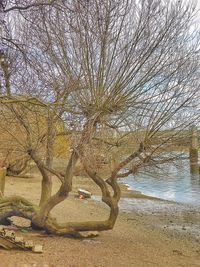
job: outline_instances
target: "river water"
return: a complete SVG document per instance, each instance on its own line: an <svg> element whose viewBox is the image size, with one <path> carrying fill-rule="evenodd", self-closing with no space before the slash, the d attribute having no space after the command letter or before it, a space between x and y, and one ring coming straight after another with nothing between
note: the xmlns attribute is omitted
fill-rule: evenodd
<svg viewBox="0 0 200 267"><path fill-rule="evenodd" d="M128 188L135 190L140 191L146 195L153 196L168 200L172 200L177 202L194 205L196 206L200 206L200 175L194 176L190 174L189 161L187 160L183 160L173 165L167 165L162 167L162 169L150 174L148 173L142 173L135 176L131 175L122 180L130 187Z"/></svg>

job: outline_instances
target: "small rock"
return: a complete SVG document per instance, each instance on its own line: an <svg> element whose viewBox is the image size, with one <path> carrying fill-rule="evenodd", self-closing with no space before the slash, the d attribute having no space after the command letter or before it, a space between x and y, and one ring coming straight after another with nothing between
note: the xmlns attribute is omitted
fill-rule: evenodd
<svg viewBox="0 0 200 267"><path fill-rule="evenodd" d="M15 242L19 243L23 243L24 242L24 238L19 236L16 236L15 238Z"/></svg>
<svg viewBox="0 0 200 267"><path fill-rule="evenodd" d="M34 246L33 241L25 241L25 247L28 248L33 248Z"/></svg>
<svg viewBox="0 0 200 267"><path fill-rule="evenodd" d="M99 236L99 232L95 231L89 231L87 232L82 232L80 233L81 237L86 238L93 238Z"/></svg>
<svg viewBox="0 0 200 267"><path fill-rule="evenodd" d="M27 228L29 228L31 225L31 221L27 219L21 217L15 216L11 216L13 217L9 217L8 219L10 222L12 224L18 227Z"/></svg>
<svg viewBox="0 0 200 267"><path fill-rule="evenodd" d="M32 251L36 253L42 253L43 251L43 246L41 245L35 245L34 247L33 245Z"/></svg>
<svg viewBox="0 0 200 267"><path fill-rule="evenodd" d="M7 230L4 230L6 238L7 237L14 238L15 236L15 232L14 231L10 231L6 229Z"/></svg>

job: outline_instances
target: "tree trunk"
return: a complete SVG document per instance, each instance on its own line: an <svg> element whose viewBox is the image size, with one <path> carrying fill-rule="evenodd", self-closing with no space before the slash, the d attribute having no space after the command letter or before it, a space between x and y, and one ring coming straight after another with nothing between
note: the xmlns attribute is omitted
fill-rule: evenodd
<svg viewBox="0 0 200 267"><path fill-rule="evenodd" d="M51 197L52 188L52 184L51 177L49 177L49 173L48 172L44 167L44 163L42 161L32 149L31 151L30 149L29 154L36 164L42 176L41 193L40 203L39 206L41 206L45 204L47 200Z"/></svg>
<svg viewBox="0 0 200 267"><path fill-rule="evenodd" d="M40 204L38 205L42 206L51 196L52 190L52 186L51 177L48 177L46 180L44 177L42 178L41 191Z"/></svg>
<svg viewBox="0 0 200 267"><path fill-rule="evenodd" d="M192 126L191 129L191 142L189 151L190 165L190 171L192 175L199 175L198 157L198 151L199 147L198 140L198 130L196 126Z"/></svg>
<svg viewBox="0 0 200 267"><path fill-rule="evenodd" d="M10 75L9 64L5 54L2 54L0 58L0 64L1 68L3 71L3 72L5 83L6 92L7 96L11 96L10 83Z"/></svg>
<svg viewBox="0 0 200 267"><path fill-rule="evenodd" d="M53 127L53 118L49 112L47 120L47 137L46 156L46 164L47 168L52 168L53 160L54 149L53 148L55 135ZM51 197L52 191L52 179L51 174L43 170L42 174L45 172L45 175L43 175L42 185L40 202L40 206L44 205L49 198Z"/></svg>
<svg viewBox="0 0 200 267"><path fill-rule="evenodd" d="M0 197L3 197L5 188L5 180L6 172L6 168L1 168L0 171Z"/></svg>

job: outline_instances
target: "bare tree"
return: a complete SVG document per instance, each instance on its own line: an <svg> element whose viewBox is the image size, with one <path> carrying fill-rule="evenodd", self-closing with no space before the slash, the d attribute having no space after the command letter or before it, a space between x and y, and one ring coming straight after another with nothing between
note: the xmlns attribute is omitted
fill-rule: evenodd
<svg viewBox="0 0 200 267"><path fill-rule="evenodd" d="M52 5L55 1L56 0L40 1L35 0L27 2L28 1L18 0L1 0L0 3L0 7L2 11L2 12L7 13L11 11L21 11L28 10L28 9L41 7L48 6Z"/></svg>
<svg viewBox="0 0 200 267"><path fill-rule="evenodd" d="M199 33L194 26L195 9L191 5L181 1L168 2L155 0L141 1L132 0L82 1L74 1L58 1L56 6L46 6L38 9L37 16L32 8L23 13L19 24L23 31L19 37L19 42L23 43L23 53L27 58L21 57L23 67L13 77L13 83L17 94L26 92L44 105L48 120L46 131L47 148L46 161L41 159L39 150L34 145L29 123L26 116L22 116L15 112L15 117L26 133L27 139L25 148L29 156L34 160L42 175L44 188L51 184L51 175L55 176L62 182L59 190L53 195L49 193L44 197L39 208L22 198L2 198L0 219L4 220L8 215L19 215L31 219L33 224L52 233L63 234L74 234L80 231L97 230L105 230L113 228L118 215L118 204L120 197L120 188L118 184L118 179L126 176L141 168L162 164L177 159L177 154L168 153L173 141L178 136L180 132L193 122L198 119L199 113L197 102L199 95L198 85L199 55ZM110 209L110 214L108 219L104 221L70 222L59 224L50 214L51 210L58 204L67 198L72 189L73 175L79 159L92 181L100 187L102 194L102 200ZM65 173L60 173L52 167L53 154L53 145L55 138L55 122L60 119L65 123L66 132L71 134L71 154L67 163ZM11 94L4 102L11 101L11 108L18 97ZM20 89L22 84L26 84L26 88ZM9 213L5 212L4 203L7 211L9 206ZM33 102L27 105L35 106ZM25 81L24 77L31 77ZM30 96L26 96L27 102Z"/></svg>

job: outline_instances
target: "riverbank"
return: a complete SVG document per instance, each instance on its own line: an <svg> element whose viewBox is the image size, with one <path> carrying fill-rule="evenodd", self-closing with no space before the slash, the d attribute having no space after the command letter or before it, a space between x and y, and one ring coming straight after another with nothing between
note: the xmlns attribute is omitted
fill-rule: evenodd
<svg viewBox="0 0 200 267"><path fill-rule="evenodd" d="M171 267L180 266L191 267L200 265L200 242L198 233L192 234L186 223L199 226L199 214L197 210L174 203L146 197L138 192L127 191L126 186L122 185L122 200L120 203L121 211L115 226L113 230L101 233L98 238L81 240L52 236L48 236L39 232L31 231L27 233L20 233L27 239L32 239L36 242L44 245L44 253L39 255L28 252L18 251L8 251L0 250L1 261L0 266L24 266L45 267L49 266L78 267L127 267L132 266L137 267L156 266ZM86 220L104 220L108 215L108 208L97 200L100 195L100 191L88 178L75 177L73 190L68 199L59 205L53 210L53 214L57 216L59 221L62 222L73 220L81 221ZM11 178L7 178L6 191L7 195L19 194L37 203L39 201L40 189L40 177L28 179L19 179ZM75 197L78 188L83 188L92 192L95 197L90 200L81 200ZM169 226L181 225L182 229L181 231ZM54 191L58 188L59 182L55 182ZM128 205L133 208L128 210Z"/></svg>

